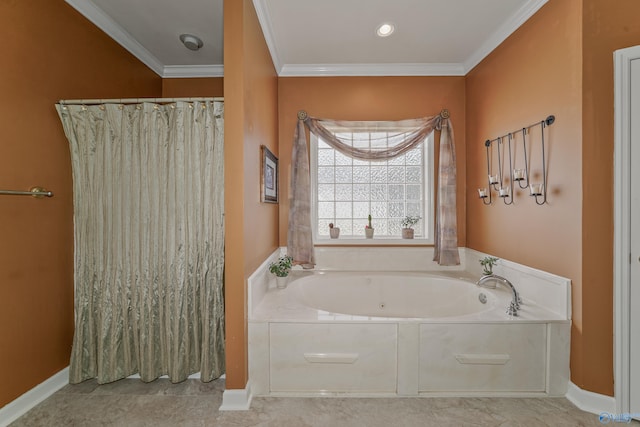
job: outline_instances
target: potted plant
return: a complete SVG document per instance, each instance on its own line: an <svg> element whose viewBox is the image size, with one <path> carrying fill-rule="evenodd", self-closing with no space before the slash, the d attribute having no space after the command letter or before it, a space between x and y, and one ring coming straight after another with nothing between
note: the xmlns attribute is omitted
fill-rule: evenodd
<svg viewBox="0 0 640 427"><path fill-rule="evenodd" d="M336 239L338 238L340 233L340 229L339 227L335 227L333 223L329 223L330 238L332 239Z"/></svg>
<svg viewBox="0 0 640 427"><path fill-rule="evenodd" d="M293 258L287 255L278 258L278 260L269 264L269 271L276 276L277 288L282 289L286 287L289 273L292 267Z"/></svg>
<svg viewBox="0 0 640 427"><path fill-rule="evenodd" d="M493 274L492 267L497 264L498 258L487 256L480 260L479 259L479 263L483 266L483 275L487 276Z"/></svg>
<svg viewBox="0 0 640 427"><path fill-rule="evenodd" d="M402 229L402 239L414 239L414 231L413 226L422 218L419 216L407 216L401 221Z"/></svg>
<svg viewBox="0 0 640 427"><path fill-rule="evenodd" d="M370 213L368 216L368 225L365 226L365 237L368 239L372 239L374 234L374 229L372 226L372 217Z"/></svg>

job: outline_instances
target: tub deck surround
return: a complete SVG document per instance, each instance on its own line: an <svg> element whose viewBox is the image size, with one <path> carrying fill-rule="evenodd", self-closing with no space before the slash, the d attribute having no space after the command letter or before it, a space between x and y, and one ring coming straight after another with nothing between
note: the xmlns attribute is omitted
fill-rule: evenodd
<svg viewBox="0 0 640 427"><path fill-rule="evenodd" d="M568 320L564 316L539 306L525 298L517 317L508 316L505 311L511 301L512 295L509 289L499 286L495 289L484 289L476 286L471 275L465 272L431 274L411 272L379 272L373 273L351 272L310 272L297 271L292 273L291 281L286 289L275 289L273 284L257 306L250 313L249 321L288 322L311 322L315 321L340 322L413 322L420 320L438 323L501 322L560 322ZM478 299L481 293L489 297L485 305ZM436 281L436 286L425 285L430 280ZM389 280L387 288L380 280ZM326 292L321 292L324 285ZM360 295L358 289L364 290Z"/></svg>
<svg viewBox="0 0 640 427"><path fill-rule="evenodd" d="M523 299L527 299L544 308L559 314L567 319L571 319L571 283L569 279L536 269L504 259L499 259L497 264L493 269L494 273L507 278L513 283ZM466 248L465 253L465 270L477 278L482 275L482 268L478 260L490 255Z"/></svg>
<svg viewBox="0 0 640 427"><path fill-rule="evenodd" d="M548 307L538 304L538 300L561 299L568 294L569 282L535 271L527 278L527 267L517 270L523 277L513 281L525 301L516 318L505 313L512 296L510 290L499 285L495 290L479 288L474 284L480 275L474 269L436 267L431 272L407 271L335 271L341 267L354 267L354 256L346 256L342 248L325 248L315 271L292 271L292 280L286 289L278 290L272 277L256 272L249 281L249 375L254 395L447 396L455 395L560 396L566 393L569 378L570 312L562 303ZM420 248L366 248L372 258L386 269L408 270L409 265L425 254L406 251ZM480 292L486 295L485 305L478 300ZM470 258L478 258L484 255L472 252ZM519 280L527 280L527 286L519 286ZM362 265L356 263L354 270L362 270ZM548 282L536 289L538 281ZM365 248L349 248L356 253ZM501 271L510 281L509 271ZM467 251L461 250L463 261Z"/></svg>
<svg viewBox="0 0 640 427"><path fill-rule="evenodd" d="M454 266L440 266L433 261L434 250L432 246L411 246L387 247L383 246L371 247L358 247L338 246L334 247L315 247L316 270L361 271L418 271L422 272L447 271L465 271L465 249L460 247L460 265Z"/></svg>

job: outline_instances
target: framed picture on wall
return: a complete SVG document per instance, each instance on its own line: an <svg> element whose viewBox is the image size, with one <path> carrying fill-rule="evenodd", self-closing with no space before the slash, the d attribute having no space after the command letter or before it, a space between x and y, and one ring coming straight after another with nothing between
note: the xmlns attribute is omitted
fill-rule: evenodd
<svg viewBox="0 0 640 427"><path fill-rule="evenodd" d="M261 202L272 203L278 203L279 184L278 173L278 159L266 146L262 145L261 148L262 153L261 172Z"/></svg>

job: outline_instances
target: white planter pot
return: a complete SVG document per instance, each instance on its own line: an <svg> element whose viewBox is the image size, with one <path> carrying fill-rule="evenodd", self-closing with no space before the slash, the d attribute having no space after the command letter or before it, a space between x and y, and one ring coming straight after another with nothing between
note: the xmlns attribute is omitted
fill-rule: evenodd
<svg viewBox="0 0 640 427"><path fill-rule="evenodd" d="M405 239L413 239L414 237L414 229L412 228L402 228L402 238Z"/></svg>
<svg viewBox="0 0 640 427"><path fill-rule="evenodd" d="M374 234L374 228L365 228L365 237L368 239L372 239Z"/></svg>
<svg viewBox="0 0 640 427"><path fill-rule="evenodd" d="M334 228L330 228L330 237L331 239L335 239L339 238L340 230L340 228L338 227L332 227Z"/></svg>
<svg viewBox="0 0 640 427"><path fill-rule="evenodd" d="M283 289L287 287L289 277L288 276L282 277L276 276L276 284L278 289Z"/></svg>

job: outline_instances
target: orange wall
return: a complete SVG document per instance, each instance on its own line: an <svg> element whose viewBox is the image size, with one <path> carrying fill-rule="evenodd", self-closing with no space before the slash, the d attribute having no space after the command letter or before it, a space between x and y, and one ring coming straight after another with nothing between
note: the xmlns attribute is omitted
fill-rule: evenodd
<svg viewBox="0 0 640 427"><path fill-rule="evenodd" d="M0 105L0 188L25 190L35 185L42 185L54 192L54 198L40 200L24 197L0 196L0 378L0 408L68 365L73 332L73 256L72 181L68 144L54 106L58 99L139 97L161 97L161 79L63 1L38 0L0 1L0 38L5 41L0 46L0 93L4 101Z"/></svg>
<svg viewBox="0 0 640 427"><path fill-rule="evenodd" d="M585 342L591 331L585 328L583 300L587 283L583 282L582 261L583 233L582 216L582 82L582 2L578 0L552 0L467 75L467 129L469 138L467 163L468 247L572 279L573 320L571 354L572 381L578 386L601 393L610 394L611 388L585 381L585 371L591 369L607 371L611 379L611 366L585 367L588 352L612 353L608 345L585 349ZM505 206L497 197L492 206L484 206L475 193L475 188L487 186L485 151L484 141L543 119L550 114L556 115L556 122L548 128L548 205L537 206L525 191L518 191L514 206ZM533 173L540 174L539 158L532 159Z"/></svg>
<svg viewBox="0 0 640 427"><path fill-rule="evenodd" d="M170 78L162 80L162 96L167 98L190 97L222 97L224 93L223 82L223 77L213 77L209 78Z"/></svg>
<svg viewBox="0 0 640 427"><path fill-rule="evenodd" d="M469 247L568 277L572 279L573 321L571 351L571 380L582 389L613 396L613 59L613 52L617 49L640 44L640 3L634 0L608 2L601 0L550 0L542 9L467 75L468 192L467 241ZM486 183L483 141L543 118L554 113L558 121L549 128L549 205L538 207L524 196L516 200L516 205L508 207L498 203L488 207L483 206L472 190Z"/></svg>
<svg viewBox="0 0 640 427"><path fill-rule="evenodd" d="M293 136L299 110L306 110L310 116L346 120L395 120L428 116L438 114L444 107L450 111L455 134L458 174L458 238L460 246L464 246L466 240L465 227L465 200L464 196L465 170L465 84L464 77L300 77L279 78L279 98L280 154L279 158L281 173L280 245L287 246L288 205L288 187Z"/></svg>
<svg viewBox="0 0 640 427"><path fill-rule="evenodd" d="M572 280L573 316L571 359L572 380L582 387L583 356L582 268L581 255L582 242L581 209L582 199L581 132L582 108L581 1L551 0L467 75L467 188L467 247L567 277ZM474 189L487 186L485 141L543 119L552 113L557 121L548 128L548 205L539 206L523 191L517 191L514 205L506 206L496 197L492 206L484 206ZM540 173L539 161L532 160L533 173Z"/></svg>
<svg viewBox="0 0 640 427"><path fill-rule="evenodd" d="M268 146L273 153L278 154L277 103L277 77L251 0L225 0L224 34L225 70L231 70L224 79L225 107L225 273L226 368L226 385L228 389L243 389L248 380L247 345L246 283L248 276L278 247L278 205L260 203L260 178L261 144Z"/></svg>
<svg viewBox="0 0 640 427"><path fill-rule="evenodd" d="M583 298L582 302L584 341L582 381L587 389L612 395L613 391L613 354L612 350L613 312L613 149L614 130L613 111L614 95L613 51L640 44L640 3L636 0L618 0L614 3L601 0L583 0L583 102L582 119L583 147L582 154L583 172L582 232L583 246L582 254Z"/></svg>
<svg viewBox="0 0 640 427"><path fill-rule="evenodd" d="M467 75L467 218L467 245L472 248L568 277L574 280L574 291L580 289L581 201L581 55L580 0L552 0ZM548 205L537 206L525 191L516 191L515 205L507 206L497 199L491 206L484 206L477 196L476 188L487 186L486 159L484 141L542 120L552 113L557 121L548 128ZM536 145L537 162L532 161L533 173L540 174L540 146Z"/></svg>

